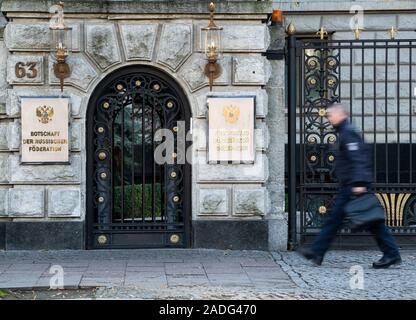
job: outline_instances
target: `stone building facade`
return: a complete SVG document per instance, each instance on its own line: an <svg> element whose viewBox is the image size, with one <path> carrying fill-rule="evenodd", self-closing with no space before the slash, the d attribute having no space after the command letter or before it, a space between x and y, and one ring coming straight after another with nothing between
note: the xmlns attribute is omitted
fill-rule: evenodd
<svg viewBox="0 0 416 320"><path fill-rule="evenodd" d="M192 165L189 174L191 190L183 199L190 204L190 219L189 242L181 243L178 247L286 250L288 237L287 214L285 208L285 145L287 141L286 67L284 58L285 28L292 22L300 36L313 36L323 26L334 40L349 40L354 38L350 22L358 6L364 9L365 18L362 38L382 40L388 37L387 28L394 27L398 30L397 38L415 38L416 2L404 0L330 1L290 0L258 1L229 0L217 2L216 20L223 28L223 57L220 61L222 72L211 93L204 69L207 62L200 44L201 28L208 24L208 1L178 1L148 0L103 1L65 0L65 20L72 29L72 53L67 58L72 74L66 79L63 95L70 97L70 164L21 164L21 97L60 96L59 81L53 74L53 60L50 55L49 8L55 2L43 0L2 0L0 21L0 249L87 249L90 235L88 224L94 191L90 183L93 173L87 167L89 158L95 152L89 148L87 136L91 125L88 116L93 97L108 79L119 72L141 66L166 76L185 97L191 117L188 121L193 130ZM207 164L208 96L228 96L256 96L255 131L255 162L251 164ZM15 66L20 61L36 63L36 75L32 77L16 77ZM282 10L285 18L284 25L271 25L269 19L273 9ZM357 59L353 70L360 76L360 65ZM360 90L354 90L354 99L361 100ZM147 246L141 242L137 247Z"/></svg>
<svg viewBox="0 0 416 320"><path fill-rule="evenodd" d="M3 36L0 41L0 180L0 249L86 249L88 192L87 180L92 173L86 167L88 149L86 139L87 119L90 97L106 77L118 70L139 65L150 67L167 74L184 92L191 108L193 134L192 157L192 192L184 196L192 205L191 240L186 246L196 247L242 249L284 249L286 245L286 221L284 212L283 141L270 142L270 134L284 136L283 79L284 61L269 61L265 55L274 37L284 35L278 27L272 36L266 21L272 10L272 3L268 1L223 1L217 5L216 19L223 28L224 55L221 60L222 74L214 83L213 91L209 92L208 79L204 73L206 61L200 45L200 29L208 24L208 1L96 1L65 1L65 21L72 29L72 52L68 58L72 76L65 80L64 95L70 97L70 164L45 164L29 165L20 163L21 97L60 96L59 81L52 72L53 62L49 53L49 11L50 1L7 1L2 2L3 19ZM209 95L221 96L252 95L256 96L255 135L256 155L254 164L206 164L207 148L205 137L207 130L207 99ZM19 78L15 72L15 64L20 61L36 62L36 76Z"/></svg>

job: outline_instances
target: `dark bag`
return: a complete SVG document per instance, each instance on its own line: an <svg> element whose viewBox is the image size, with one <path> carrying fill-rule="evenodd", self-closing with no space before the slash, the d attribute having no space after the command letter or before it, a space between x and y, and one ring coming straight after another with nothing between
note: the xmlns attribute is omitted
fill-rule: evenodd
<svg viewBox="0 0 416 320"><path fill-rule="evenodd" d="M362 195L357 197L352 200L344 207L345 215L344 221L349 228L353 229L359 229L366 226L370 224L384 222L385 218L384 210L376 196L372 193L366 193Z"/></svg>

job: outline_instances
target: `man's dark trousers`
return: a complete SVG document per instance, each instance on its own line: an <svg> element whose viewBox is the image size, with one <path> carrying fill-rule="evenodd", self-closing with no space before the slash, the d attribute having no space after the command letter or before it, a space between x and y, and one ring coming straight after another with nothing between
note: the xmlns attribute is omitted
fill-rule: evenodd
<svg viewBox="0 0 416 320"><path fill-rule="evenodd" d="M350 200L353 194L351 185L342 186L332 205L331 209L318 236L313 242L312 249L316 255L323 257L328 249L338 230L342 224L345 216L344 207ZM389 230L385 225L385 223L381 223L373 224L367 228L375 237L377 244L384 255L388 258L399 256L399 251L394 239ZM371 184L366 184L366 188L370 188Z"/></svg>

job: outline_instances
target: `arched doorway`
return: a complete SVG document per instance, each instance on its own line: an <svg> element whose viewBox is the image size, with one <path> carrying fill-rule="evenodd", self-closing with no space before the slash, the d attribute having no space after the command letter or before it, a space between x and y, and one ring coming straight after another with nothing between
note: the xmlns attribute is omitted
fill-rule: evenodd
<svg viewBox="0 0 416 320"><path fill-rule="evenodd" d="M158 69L147 66L128 66L112 73L99 83L88 102L87 126L87 249L108 248L135 248L190 247L191 195L191 167L176 150L171 154L174 164L160 163L154 159L154 151L165 139L158 143L153 138L158 129L170 129L177 148L178 129L183 123L187 133L189 129L190 115L190 107L184 92L172 78Z"/></svg>

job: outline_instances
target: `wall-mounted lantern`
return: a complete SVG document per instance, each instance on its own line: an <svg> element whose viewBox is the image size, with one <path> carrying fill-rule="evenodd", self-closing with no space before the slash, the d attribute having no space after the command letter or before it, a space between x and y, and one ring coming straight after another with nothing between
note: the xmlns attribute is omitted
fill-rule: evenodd
<svg viewBox="0 0 416 320"><path fill-rule="evenodd" d="M280 10L273 10L272 12L271 19L272 23L275 23L282 24L284 20L284 16L282 11Z"/></svg>
<svg viewBox="0 0 416 320"><path fill-rule="evenodd" d="M60 80L61 91L63 91L64 79L70 76L71 72L70 68L66 61L66 59L70 52L72 48L72 29L66 26L64 20L64 14L63 10L64 4L61 0L56 6L52 7L56 14L51 21L50 25L51 37L51 55L55 58L56 62L54 64L53 68L55 76Z"/></svg>
<svg viewBox="0 0 416 320"><path fill-rule="evenodd" d="M222 52L222 44L221 35L223 28L216 25L214 21L215 4L211 2L208 8L210 12L210 21L207 27L201 29L201 41L203 41L202 47L204 48L205 54L208 62L205 68L205 73L209 79L210 90L212 91L213 81L220 76L221 72L221 66L216 62L221 58Z"/></svg>

